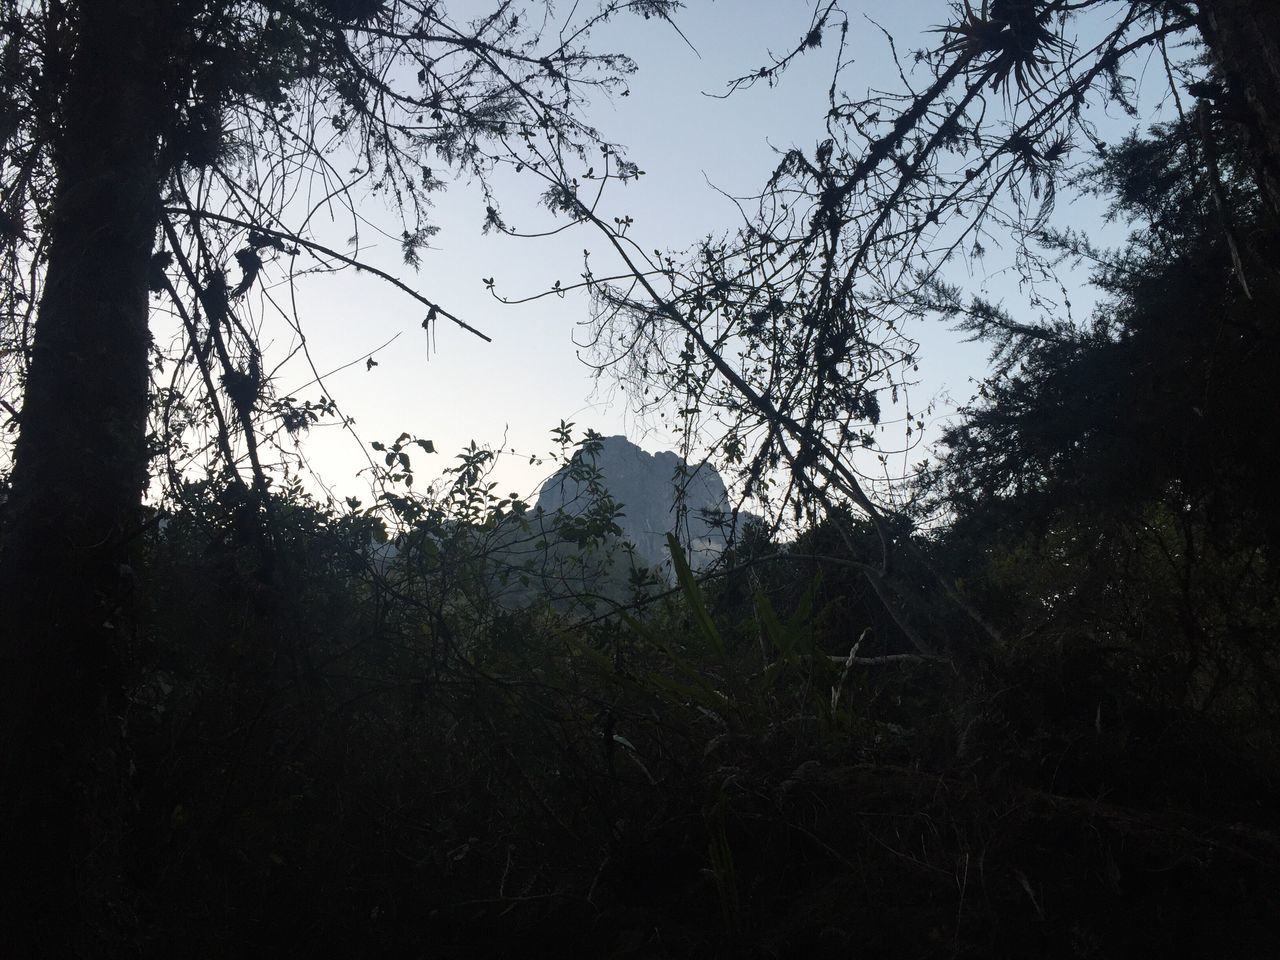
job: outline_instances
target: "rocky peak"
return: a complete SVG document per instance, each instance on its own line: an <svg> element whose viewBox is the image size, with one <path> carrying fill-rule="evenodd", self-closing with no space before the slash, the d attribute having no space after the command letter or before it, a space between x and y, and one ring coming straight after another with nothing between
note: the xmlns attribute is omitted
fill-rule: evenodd
<svg viewBox="0 0 1280 960"><path fill-rule="evenodd" d="M690 466L675 452L648 453L623 436L611 436L589 445L577 453L573 464L560 470L542 486L536 505L550 515L559 511L578 516L591 508L593 484L602 486L623 511L617 522L624 538L635 545L638 559L655 567L668 565L666 534L674 531L682 542L690 545L692 567L701 570L717 558L725 547L730 506L725 485L717 470L710 465Z"/></svg>

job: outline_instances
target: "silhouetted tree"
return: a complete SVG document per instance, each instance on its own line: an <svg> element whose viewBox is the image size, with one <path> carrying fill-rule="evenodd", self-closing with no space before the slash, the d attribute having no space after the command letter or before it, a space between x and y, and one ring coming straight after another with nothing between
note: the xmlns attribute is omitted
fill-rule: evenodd
<svg viewBox="0 0 1280 960"><path fill-rule="evenodd" d="M1258 182L1250 175L1252 146L1244 137L1223 137L1216 161L1233 226L1229 239L1214 191L1204 189L1210 166L1205 136L1222 136L1191 116L1117 143L1084 174L1133 232L1119 251L1098 250L1076 231L1052 234L1047 244L1088 262L1105 299L1086 328L1067 328L1049 323L1014 324L1007 315L969 317L1005 358L958 421L943 433L940 461L921 474L924 512L935 520L929 548L948 577L964 580L976 603L1019 639L1004 651L1027 662L1060 663L1064 678L1080 669L1138 708L1224 724L1224 728L1270 727L1280 679L1275 653L1276 544L1280 542L1280 515L1272 496L1280 438L1273 420L1256 414L1269 406L1277 355L1272 306L1280 294L1276 228ZM1079 688L1064 695L1065 705L1093 695Z"/></svg>
<svg viewBox="0 0 1280 960"><path fill-rule="evenodd" d="M359 190L386 196L401 219L404 258L411 267L433 227L426 217L427 193L443 185L431 166L471 173L488 189L486 175L496 163L542 165L535 143L568 157L600 142L577 109L593 88L619 86L632 67L624 57L591 54L585 46L593 26L624 10L664 16L669 0L608 1L588 16L500 2L464 21L436 0L23 0L0 7L4 38L0 64L0 232L5 410L19 429L4 517L0 580L4 585L0 743L6 934L6 948L20 955L94 953L95 924L118 928L128 909L116 863L127 755L120 657L130 641L130 547L142 524L140 505L151 457L173 439L168 412L149 435L148 412L155 398L210 426L217 475L240 505L237 523L261 541L267 570L271 544L261 525L268 501L255 424L268 411L294 430L309 414L273 400L244 297L272 264L311 254L328 268L358 264L359 249L347 254L318 244L307 227L313 213L295 199L309 188L352 211ZM153 390L150 293L156 293L185 331L178 368L194 370L203 400ZM441 318L467 325L406 283L387 277L422 305L425 326Z"/></svg>
<svg viewBox="0 0 1280 960"><path fill-rule="evenodd" d="M596 298L601 362L653 403L675 401L687 432L715 431L711 442L723 458L742 467L748 491L782 503L854 504L880 529L883 558L866 573L892 603L895 538L866 467L893 452L880 447L874 431L888 402L905 405L907 447L923 428L921 405L906 394L918 346L903 330L906 320L932 308L945 266L959 256L981 256L985 244L1010 245L1027 282L1054 280L1050 265L1038 249L1059 184L1089 151L1106 151L1085 108L1104 104L1138 116L1128 66L1148 56L1161 65L1172 98L1206 125L1205 158L1211 162L1223 137L1247 135L1253 172L1272 216L1279 210L1268 185L1280 160L1273 90L1280 24L1274 6L1261 0L1193 3L1140 0L968 0L950 5L950 16L902 71L903 90L855 98L845 93L854 66L844 47L853 24L833 2L819 8L809 29L791 52L732 82L730 91L776 80L796 58L825 43L838 45L826 112L827 137L811 150L788 149L760 195L742 203L744 224L735 234L678 254L645 251L624 222L610 224L585 205L578 213L606 233L626 266L627 284L586 281ZM1219 231L1235 244L1224 172L1207 161L1199 189L1219 201ZM914 638L923 652L934 652L938 642L922 635ZM987 312L984 323L1010 322ZM1063 305L1040 299L1051 312Z"/></svg>

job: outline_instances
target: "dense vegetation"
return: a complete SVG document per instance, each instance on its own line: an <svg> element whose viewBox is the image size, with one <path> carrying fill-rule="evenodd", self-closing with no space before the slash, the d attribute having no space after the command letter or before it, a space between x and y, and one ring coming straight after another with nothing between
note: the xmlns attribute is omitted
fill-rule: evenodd
<svg viewBox="0 0 1280 960"><path fill-rule="evenodd" d="M945 455L918 486L915 546L895 576L916 593L908 611L960 654L949 661L920 658L862 577L844 539L821 520L784 544L751 529L720 575L619 612L608 604L594 618L485 602L494 575L478 573L494 524L511 523L511 504L485 504L483 473L461 467L445 497L401 500L408 531L393 569L375 559L380 522L319 505L297 489L277 494L279 580L261 584L255 547L211 489L198 490L138 547L139 592L148 599L146 641L135 650L128 722L138 773L126 911L141 954L161 956L196 939L218 956L254 952L489 956L567 952L603 956L1263 956L1280 944L1280 855L1274 799L1280 762L1276 509L1268 490L1276 430L1265 413L1277 346L1265 306L1277 297L1273 224L1260 213L1237 222L1251 296L1245 296L1207 199L1188 187L1185 142L1195 129L1173 126L1116 147L1094 172L1135 231L1124 251L1092 252L1107 299L1088 331L1021 330L1018 356L945 436ZM607 534L609 509L574 535L585 545ZM875 532L853 520L868 557L877 551Z"/></svg>
<svg viewBox="0 0 1280 960"><path fill-rule="evenodd" d="M137 390L153 407L180 408L212 429L208 470L159 469L168 484L142 517L72 557L22 509L59 507L35 479L5 484L7 571L29 546L47 566L6 584L14 635L4 660L34 685L4 707L6 893L0 930L32 956L210 956L991 957L1268 956L1280 950L1280 508L1271 492L1280 444L1273 407L1280 228L1268 131L1231 118L1271 80L1195 59L1197 110L1104 149L1074 171L1133 232L1117 251L1035 220L1022 239L1039 264L1088 264L1103 302L1085 325L1024 319L929 276L892 308L957 324L992 344L992 373L890 510L859 487L849 418L875 422L873 377L849 374L868 302L790 316L815 283L824 297L868 262L836 243L845 227L923 183L929 136L911 161L897 151L933 107L901 113L863 162L849 144L818 147L819 170L795 150L776 178L825 184L818 227L787 240L803 265L762 318L750 250L703 258L704 270L657 307L593 290L620 317L672 320L686 366L672 365L671 393L707 400L721 375L746 419L774 417L762 457L737 456L758 487L798 489L792 529L749 523L712 575L695 579L672 539L673 583L636 574L633 592L544 589L543 570L511 560L513 541L554 539L557 560L615 561L618 505L591 471L592 438L554 432L593 505L549 531L523 502L494 498L487 452L474 447L436 484L414 483L409 460L431 446L407 435L374 448L386 459L379 502L326 502L250 457L263 418L316 415L233 391L258 349L249 339L217 357L215 331L236 329L224 282L220 316L192 314L177 364L204 374L206 402ZM176 4L223 44L252 27L281 60L215 90L219 116L295 94L324 99L333 84L381 160L419 143L377 140L377 88L350 81L391 24L438 53L436 5L341 3L202 4ZM938 76L1000 91L1035 85L1057 4L997 2L961 15L936 52ZM132 260L161 269L152 292L210 310L209 235L162 220L137 228ZM480 62L527 64L515 22L493 20L444 44L469 65L451 88L461 97ZM183 139L166 126L151 139L185 151L135 187L159 194L218 173L223 143L195 158L188 104ZM542 81L596 64L561 46L552 67L535 60L522 103L591 145L572 99L539 101ZM722 364L694 383L714 317L735 313L760 364L744 379ZM30 146L40 191L21 200L59 229L48 202L69 167L93 168L82 145L56 161ZM482 167L503 120L472 116L443 145ZM1127 4L1158 42L1195 22L1188 3ZM183 92L209 71L204 49L174 61ZM306 238L281 233L250 242L242 266ZM885 193L865 210L857 187L886 157ZM795 387L795 409L761 406L758 383ZM189 440L194 428L148 435L158 461ZM1035 144L1010 161L1005 139L990 156L1046 171ZM75 67L122 56L102 34ZM925 241L913 226L881 252L886 261ZM163 225L172 246L158 265L150 246ZM969 101L942 109L943 125L963 123ZM58 270L33 249L11 261ZM98 577L49 584L50 569ZM848 189L832 187L839 163L853 167ZM665 16L672 3L623 5ZM71 612L39 605L79 595ZM411 30L386 12L421 14ZM561 211L596 218L564 197Z"/></svg>

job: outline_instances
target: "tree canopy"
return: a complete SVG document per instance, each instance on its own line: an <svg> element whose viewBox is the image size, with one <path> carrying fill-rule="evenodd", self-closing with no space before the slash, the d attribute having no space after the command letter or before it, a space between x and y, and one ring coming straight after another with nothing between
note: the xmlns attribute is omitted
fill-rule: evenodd
<svg viewBox="0 0 1280 960"><path fill-rule="evenodd" d="M893 565L892 500L877 497L874 465L888 454L875 431L886 407L906 419L905 444L922 432L924 400L910 396L918 349L909 322L941 313L980 336L1003 332L1011 343L1056 333L1029 327L979 299L968 302L948 283L958 261L980 262L988 248L1005 248L1032 300L1070 326L1054 260L1062 252L1048 232L1058 190L1111 148L1097 133L1089 110L1110 107L1138 116L1132 72L1140 61L1158 64L1166 94L1188 125L1204 127L1193 187L1183 181L1168 217L1186 216L1187 192L1212 199L1219 229L1237 261L1242 255L1235 237L1241 190L1252 191L1246 204L1277 212L1270 185L1277 156L1267 145L1273 123L1256 95L1274 81L1269 55L1236 56L1230 37L1275 35L1274 11L1246 3L1019 0L953 4L928 44L898 59L900 87L891 92L850 93L847 88L855 67L844 51L850 30L865 28L834 3L819 6L811 29L793 50L731 83L730 90L777 80L795 59L826 43L838 45L826 112L827 137L809 149L789 148L758 196L738 200L743 222L737 231L682 252L646 251L623 229L586 209L580 214L606 233L629 269L624 283L588 282L596 299L598 361L655 404L675 405L687 431L742 471L746 490L782 507L854 505L882 531L883 557L869 574L888 586ZM1164 195L1169 182L1125 177L1125 190ZM1123 150L1130 162L1177 167L1185 158L1139 156ZM1247 268L1237 262L1238 279L1247 285Z"/></svg>

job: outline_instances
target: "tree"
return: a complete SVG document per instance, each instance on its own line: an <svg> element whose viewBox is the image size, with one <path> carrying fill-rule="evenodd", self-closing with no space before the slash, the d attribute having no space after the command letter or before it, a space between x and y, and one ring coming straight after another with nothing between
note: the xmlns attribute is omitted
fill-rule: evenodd
<svg viewBox="0 0 1280 960"><path fill-rule="evenodd" d="M1075 231L1050 238L1066 254L1086 259L1105 298L1088 329L1066 330L1043 324L992 323L989 330L1003 356L1019 358L984 381L979 397L942 436L943 458L921 476L928 511L947 520L934 537L948 569L983 588L984 604L1006 622L1021 620L1024 643L1038 650L1046 630L1058 630L1136 661L1145 683L1180 710L1270 710L1279 675L1267 639L1274 635L1275 549L1280 540L1280 514L1269 492L1278 466L1276 424L1255 412L1267 408L1277 352L1270 311L1277 295L1276 224L1267 214L1262 185L1253 179L1247 139L1223 137L1216 159L1227 209L1233 212L1231 241L1223 230L1219 203L1202 185L1211 174L1206 136L1218 136L1191 117L1125 139L1085 173L1091 183L1112 198L1112 215L1133 227L1128 243L1117 252L1097 249Z"/></svg>
<svg viewBox="0 0 1280 960"><path fill-rule="evenodd" d="M1251 171L1271 216L1280 212L1270 185L1279 160L1273 90L1280 24L1273 4L1255 0L1193 3L1140 0L964 0L902 73L903 92L849 96L843 89L853 62L844 53L851 22L834 3L823 5L792 52L734 80L729 91L777 79L796 58L834 39L837 49L826 117L827 138L810 150L789 149L758 196L742 201L743 225L730 237L710 239L687 253L648 253L631 235L584 205L577 213L606 233L625 265L626 283L586 280L596 300L601 367L615 369L638 395L676 403L691 434L715 430L709 443L725 460L740 465L747 490L786 504L854 505L878 527L883 558L865 571L888 605L895 603L893 554L911 546L897 538L865 464L888 455L873 433L888 402L905 404L907 447L923 428L919 403L906 402L918 346L903 330L908 320L936 309L945 269L958 257L981 257L989 244L1008 242L1034 302L1050 312L1065 312L1050 258L1039 248L1059 186L1086 157L1108 150L1088 118L1088 105L1111 105L1138 116L1127 66L1148 55L1162 66L1171 98L1210 129L1204 148L1210 161L1224 138L1243 134L1250 143ZM1200 188L1219 201L1219 229L1230 242L1235 230L1221 171L1206 163ZM1013 322L975 302L967 310L982 329ZM936 653L940 641L916 634L922 653Z"/></svg>
<svg viewBox="0 0 1280 960"><path fill-rule="evenodd" d="M1230 94L1227 103L1247 140L1250 158L1267 204L1274 213L1280 212L1280 115L1276 108L1280 92L1280 10L1264 0L1201 0L1197 5L1200 27L1216 65L1228 82L1221 94ZM1209 95L1219 91L1204 91Z"/></svg>
<svg viewBox="0 0 1280 960"><path fill-rule="evenodd" d="M5 605L1 739L6 922L33 939L8 941L66 956L95 942L95 924L128 908L115 860L128 764L122 658L131 641L129 553L142 524L141 498L152 456L171 442L169 410L184 405L189 422L208 422L219 484L240 504L236 523L262 546L264 581L270 579L267 479L258 448L259 419L272 411L286 429L297 429L309 414L272 395L245 297L263 274L309 254L330 266L359 265L359 247L348 254L316 242L309 227L312 214L291 198L312 179L326 198L352 211L362 189L383 195L398 213L407 265L431 233L427 194L443 185L432 164L475 175L489 195L487 172L497 163L540 165L538 142L559 154L580 155L602 141L578 111L592 89L619 87L632 66L623 56L591 54L586 46L593 27L625 10L665 17L671 0L608 0L593 14L562 21L500 1L487 15L462 23L436 0L139 0L126 4L65 0L30 0L4 4L3 91L0 95L0 242L3 246L5 408L18 426L0 556ZM152 374L166 359L152 342L153 292L184 333L175 366L191 371L204 396L186 397L152 386ZM382 274L423 306L426 325L444 319L472 328L405 282ZM148 432L152 404L165 412Z"/></svg>

